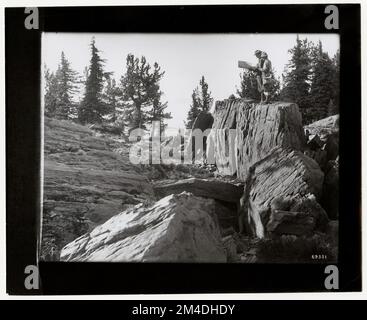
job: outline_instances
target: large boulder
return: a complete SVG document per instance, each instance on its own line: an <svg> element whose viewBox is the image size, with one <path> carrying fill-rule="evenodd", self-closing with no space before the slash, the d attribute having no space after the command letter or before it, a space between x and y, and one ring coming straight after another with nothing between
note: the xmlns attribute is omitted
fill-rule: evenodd
<svg viewBox="0 0 367 320"><path fill-rule="evenodd" d="M251 166L266 157L273 148L279 146L285 148L289 147L295 150L302 150L305 144L305 137L303 132L301 115L297 105L293 103L278 102L270 104L257 104L249 100L239 99L235 100L230 100L218 101L215 106L213 127L208 139L209 143L208 148L208 154L213 156L220 173L226 175L231 175L237 172L237 177L246 181Z"/></svg>
<svg viewBox="0 0 367 320"><path fill-rule="evenodd" d="M65 246L61 253L61 261L67 261L139 262L227 262L227 251L223 245L219 229L214 214L214 201L194 196L189 193L184 192L177 195L170 195L149 206L140 204L117 215L98 227Z"/></svg>
<svg viewBox="0 0 367 320"><path fill-rule="evenodd" d="M212 128L213 123L214 119L211 113L207 111L201 111L196 118L192 126L190 134L187 141L186 152L190 161L199 162L203 162L206 154L207 144L207 135L206 137L207 130ZM203 136L198 137L196 132L200 130L203 134ZM197 139L201 139L203 141L197 141Z"/></svg>
<svg viewBox="0 0 367 320"><path fill-rule="evenodd" d="M317 121L312 123L305 126L304 129L307 130L310 135L318 135L322 141L326 141L327 137L334 134L339 133L339 115L337 114Z"/></svg>
<svg viewBox="0 0 367 320"><path fill-rule="evenodd" d="M211 113L207 111L201 111L198 115L193 124L192 129L199 129L203 131L204 131L213 127L212 126L214 121L214 119Z"/></svg>
<svg viewBox="0 0 367 320"><path fill-rule="evenodd" d="M335 160L339 153L339 115L335 115L320 120L312 123L304 127L305 133L311 137L318 137L322 145L322 150L326 153L325 161Z"/></svg>
<svg viewBox="0 0 367 320"><path fill-rule="evenodd" d="M308 222L305 231L309 229L322 228L327 219L324 210L318 205L317 200L321 195L324 175L316 162L299 151L277 147L270 151L268 156L251 167L251 172L246 182L245 189L247 217L252 233L258 237L262 238L271 233L284 229L284 225L288 224L288 233L292 234L292 223L293 225L293 234L299 234L299 228L302 223ZM279 202L280 198L284 203L280 206L275 206L275 202ZM284 211L291 211L285 215ZM308 219L307 214L311 217L313 219ZM282 228L278 227L282 224Z"/></svg>
<svg viewBox="0 0 367 320"><path fill-rule="evenodd" d="M89 128L71 122L52 119L46 117L44 123L44 160L43 193L42 232L41 258L47 257L52 249L56 256L62 247L69 242L128 207L147 201L153 201L154 193L152 187L139 168L131 164L128 157L128 149L111 138L96 133Z"/></svg>
<svg viewBox="0 0 367 320"><path fill-rule="evenodd" d="M315 228L315 220L313 216L309 214L304 212L286 211L275 210L271 215L268 223L267 224L267 231L271 236L294 235L298 236L307 235L311 234Z"/></svg>

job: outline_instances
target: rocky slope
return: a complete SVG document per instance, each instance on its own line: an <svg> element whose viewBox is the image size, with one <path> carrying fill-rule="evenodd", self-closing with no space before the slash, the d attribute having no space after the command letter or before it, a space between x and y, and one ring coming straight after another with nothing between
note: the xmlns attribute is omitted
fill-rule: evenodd
<svg viewBox="0 0 367 320"><path fill-rule="evenodd" d="M96 133L88 128L71 122L45 118L44 125L44 163L43 194L42 241L41 256L46 259L57 258L59 250L67 243L126 208L133 205L153 199L153 189L145 176L141 173L139 168L130 164L127 153L128 149L121 151L125 144L120 144L114 140Z"/></svg>
<svg viewBox="0 0 367 320"><path fill-rule="evenodd" d="M213 129L208 136L207 157L214 156L216 170L213 178L212 165L208 171L206 164L199 166L183 164L179 165L134 166L129 163L126 144L97 134L88 128L65 122L46 119L45 142L45 181L44 224L47 228L43 236L47 247L69 243L62 250L61 257L62 261L143 261L208 262L308 262L315 250L329 256L328 261L334 261L336 256L337 222L328 220L337 217L336 199L330 199L330 195L337 198L338 162L336 145L338 134L336 122L328 119L303 128L300 113L296 104L276 102L268 105L259 105L247 100L238 99L217 102L213 117ZM210 122L201 123L204 129L211 124L210 116L206 115Z"/></svg>

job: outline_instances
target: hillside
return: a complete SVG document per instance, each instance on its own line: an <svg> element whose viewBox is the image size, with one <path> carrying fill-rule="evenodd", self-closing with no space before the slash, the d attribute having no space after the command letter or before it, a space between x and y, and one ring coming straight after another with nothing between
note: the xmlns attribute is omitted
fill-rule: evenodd
<svg viewBox="0 0 367 320"><path fill-rule="evenodd" d="M218 101L213 114L213 123L209 124L211 131L207 139L206 155L215 163L209 165L202 159L195 159L205 163L170 165L133 165L129 160L130 143L116 135L102 132L70 122L46 118L44 132L44 190L42 240L42 258L46 260L80 261L243 262L312 262L311 257L315 247L331 261L336 260L337 214L335 198L338 194L338 152L335 148L337 124L329 119L303 128L300 113L296 104L278 102L267 105L258 105L246 99ZM318 129L333 124L333 130L320 136ZM329 199L332 192L334 199Z"/></svg>

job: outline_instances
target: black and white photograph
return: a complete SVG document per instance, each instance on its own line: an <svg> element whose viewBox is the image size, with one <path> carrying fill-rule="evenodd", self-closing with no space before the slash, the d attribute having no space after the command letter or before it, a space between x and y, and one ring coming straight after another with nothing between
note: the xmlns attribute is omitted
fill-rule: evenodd
<svg viewBox="0 0 367 320"><path fill-rule="evenodd" d="M183 262L234 263L301 263L338 262L339 140L339 97L340 51L339 34L120 34L42 33L43 161L43 189L40 260L49 261L84 262Z"/></svg>
<svg viewBox="0 0 367 320"><path fill-rule="evenodd" d="M6 274L7 295L82 296L119 295L136 296L191 295L192 299L222 298L225 293L232 299L276 293L280 297L338 292L359 293L362 289L362 95L363 91L361 5L348 3L276 4L270 2L247 4L94 4L75 2L72 6L6 7L5 12L6 198L3 202L6 207ZM230 300L215 304L171 302L161 306L132 302L127 315L158 315L162 317L172 314L236 314L243 306Z"/></svg>

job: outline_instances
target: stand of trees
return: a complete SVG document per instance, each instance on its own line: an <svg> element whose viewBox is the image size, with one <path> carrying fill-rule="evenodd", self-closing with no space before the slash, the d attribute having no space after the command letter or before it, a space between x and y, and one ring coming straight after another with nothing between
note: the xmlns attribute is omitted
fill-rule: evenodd
<svg viewBox="0 0 367 320"><path fill-rule="evenodd" d="M300 40L297 35L296 44L293 48L288 51L291 53L291 59L283 76L284 83L281 92L280 98L285 101L295 102L299 105L302 115L304 124L310 123L339 112L339 71L340 67L339 52L332 58L329 57L328 53L323 51L321 41L316 45L306 39Z"/></svg>
<svg viewBox="0 0 367 320"><path fill-rule="evenodd" d="M258 86L256 77L256 73L248 70L245 70L241 76L240 74L241 81L240 85L240 89L237 89L237 94L239 97L244 98L256 100L260 100L261 98L260 92L258 90ZM271 95L273 100L278 100L280 93L280 81L274 77L273 81L274 80L270 90ZM274 71L272 71L272 72L274 76Z"/></svg>
<svg viewBox="0 0 367 320"><path fill-rule="evenodd" d="M321 119L339 112L339 87L340 65L340 55L339 50L334 57L330 58L327 52L323 51L321 41L316 45L306 39L302 40L297 36L295 46L289 50L291 57L282 76L282 86L279 80L275 81L271 92L272 100L278 100L298 103L300 110L305 124ZM240 87L237 91L237 95L242 98L260 100L260 95L257 88L256 74L246 70L240 75L241 79Z"/></svg>
<svg viewBox="0 0 367 320"><path fill-rule="evenodd" d="M77 105L74 99L74 95L76 92L77 85L76 84L79 80L75 71L71 67L70 63L66 58L63 51L61 54L61 60L57 70L55 73L51 72L45 65L45 94L44 98L45 102L45 114L50 117L54 117L60 119L74 119L77 115Z"/></svg>
<svg viewBox="0 0 367 320"><path fill-rule="evenodd" d="M91 38L90 51L91 56L89 64L85 69L83 79L72 69L71 65L63 51L57 70L53 73L45 66L44 78L45 82L45 91L44 100L45 116L76 121L85 124L107 123L117 126L122 129L146 128L154 121L159 121L162 132L166 127L166 120L172 117L167 110L167 102L163 101L163 93L160 88L160 83L165 73L157 63L151 65L144 56L140 58L130 54L126 57L126 70L118 83L114 78L113 73L105 71L105 60L101 57L101 53L96 46L95 39ZM321 41L316 45L306 39L302 40L297 36L295 46L289 50L291 57L282 76L282 82L277 78L271 91L273 99L294 102L299 105L305 124L309 123L339 112L339 93L340 55L339 50L332 59L323 49ZM186 128L191 128L196 118L201 111L209 111L214 101L204 76L202 76L197 87L193 91L191 95L192 100L185 124ZM260 95L257 89L256 73L245 71L241 76L241 83L237 93L238 97L260 100ZM84 88L82 95L80 91L81 84Z"/></svg>
<svg viewBox="0 0 367 320"><path fill-rule="evenodd" d="M90 46L91 57L89 65L84 72L84 81L81 81L76 72L72 69L68 60L62 51L60 64L55 74L46 67L44 76L45 82L45 116L61 119L70 119L83 124L99 124L104 123L117 125L123 131L126 127L131 130L135 128L145 128L154 121L160 121L162 131L166 126L165 120L171 118L171 114L166 112L167 102L162 101L163 93L160 88L160 81L165 74L157 63L150 65L144 57L138 58L131 54L126 57L126 71L122 76L118 84L113 77L113 73L105 71L105 60L101 57L101 53L96 46L95 40L93 37ZM80 84L84 85L84 92L80 103L75 101L75 95Z"/></svg>
<svg viewBox="0 0 367 320"><path fill-rule="evenodd" d="M164 130L165 126L164 119L171 119L171 114L165 111L167 107L167 103L161 101L163 93L160 89L159 82L165 74L157 63L154 63L153 67L147 62L144 56L140 59L129 53L126 60L126 72L121 78L120 84L122 101L125 112L127 124L131 129L138 128L146 128L146 124L150 124L154 121L161 121L161 129Z"/></svg>

